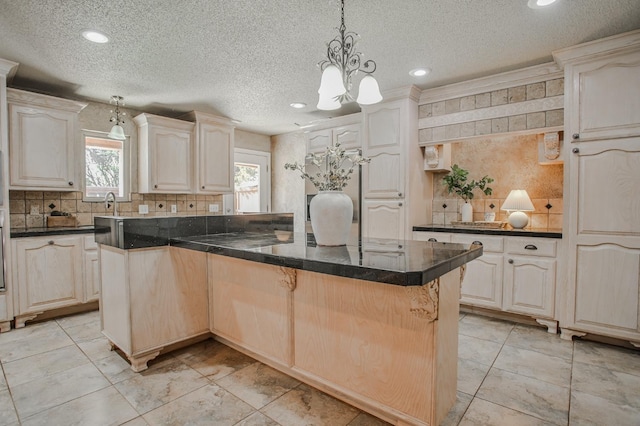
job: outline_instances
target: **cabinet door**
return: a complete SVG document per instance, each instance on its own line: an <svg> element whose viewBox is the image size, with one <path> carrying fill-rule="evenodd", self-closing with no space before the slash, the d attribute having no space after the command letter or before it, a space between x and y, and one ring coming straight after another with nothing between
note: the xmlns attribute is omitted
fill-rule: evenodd
<svg viewBox="0 0 640 426"><path fill-rule="evenodd" d="M198 129L198 164L199 168L198 177L198 193L228 193L233 192L234 174L233 170L234 146L233 129L229 127L223 127L206 123L200 123Z"/></svg>
<svg viewBox="0 0 640 426"><path fill-rule="evenodd" d="M11 122L9 153L10 175L10 186L19 189L31 188L38 189L74 190L78 188L74 165L75 153L75 134L77 113L43 108L35 108L9 104Z"/></svg>
<svg viewBox="0 0 640 426"><path fill-rule="evenodd" d="M553 317L554 313L556 261L551 259L543 259L530 256L506 256L504 267L504 279L503 283L504 289L503 308L507 311L541 317Z"/></svg>
<svg viewBox="0 0 640 426"><path fill-rule="evenodd" d="M570 135L578 134L580 141L608 138L640 136L640 50L632 52L612 58L610 57L574 66L571 78L570 99L571 106L569 109L571 126Z"/></svg>
<svg viewBox="0 0 640 426"><path fill-rule="evenodd" d="M14 282L17 282L18 292L18 315L33 312L41 312L46 310L78 304L83 302L82 245L81 237L39 237L37 238L23 238L14 240Z"/></svg>
<svg viewBox="0 0 640 426"><path fill-rule="evenodd" d="M191 159L192 149L192 132L158 126L150 126L149 131L150 178L151 192L170 193L191 193L191 185L192 163Z"/></svg>
<svg viewBox="0 0 640 426"><path fill-rule="evenodd" d="M362 217L363 221L362 226L362 233L364 238L380 238L401 240L405 239L405 209L403 201L373 201L365 200L362 204L363 212Z"/></svg>
<svg viewBox="0 0 640 426"><path fill-rule="evenodd" d="M503 255L489 254L483 254L482 256L468 263L461 289L461 296L460 301L465 304L501 310L502 306L503 259Z"/></svg>
<svg viewBox="0 0 640 426"><path fill-rule="evenodd" d="M353 124L335 128L333 131L333 145L339 143L342 148L347 149L356 149L361 147L360 133L360 124Z"/></svg>
<svg viewBox="0 0 640 426"><path fill-rule="evenodd" d="M85 251L84 256L84 266L85 286L84 290L85 294L85 302L95 301L99 299L100 279L99 260L97 250L92 250L90 251Z"/></svg>
<svg viewBox="0 0 640 426"><path fill-rule="evenodd" d="M309 132L307 136L307 153L317 153L324 152L326 148L332 145L332 140L333 134L331 129L323 129Z"/></svg>
<svg viewBox="0 0 640 426"><path fill-rule="evenodd" d="M370 163L363 165L362 171L363 177L363 198L404 198L404 178L403 159L401 153L402 138L403 134L400 124L402 110L400 106L390 105L366 114L367 137L363 143L363 155L371 159Z"/></svg>

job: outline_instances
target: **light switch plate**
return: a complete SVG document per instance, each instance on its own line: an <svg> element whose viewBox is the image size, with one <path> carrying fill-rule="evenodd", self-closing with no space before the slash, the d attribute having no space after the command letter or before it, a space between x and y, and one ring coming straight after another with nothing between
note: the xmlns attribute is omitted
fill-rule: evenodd
<svg viewBox="0 0 640 426"><path fill-rule="evenodd" d="M149 212L148 205L139 205L139 214L148 214Z"/></svg>
<svg viewBox="0 0 640 426"><path fill-rule="evenodd" d="M209 204L209 212L217 212L219 211L219 207L218 204Z"/></svg>
<svg viewBox="0 0 640 426"><path fill-rule="evenodd" d="M177 213L177 205L171 205L171 213Z"/></svg>

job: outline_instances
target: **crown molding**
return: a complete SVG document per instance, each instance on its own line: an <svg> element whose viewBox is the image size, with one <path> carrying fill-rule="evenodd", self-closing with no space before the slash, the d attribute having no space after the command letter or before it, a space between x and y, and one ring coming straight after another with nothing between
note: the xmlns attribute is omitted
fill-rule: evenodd
<svg viewBox="0 0 640 426"><path fill-rule="evenodd" d="M640 49L640 29L628 32L597 40L553 51L552 53L555 61L563 67L567 64L579 61L583 59L593 59L597 56L613 53L618 53L625 50L636 50Z"/></svg>
<svg viewBox="0 0 640 426"><path fill-rule="evenodd" d="M17 71L18 63L0 58L0 74L5 76L7 82L10 82Z"/></svg>
<svg viewBox="0 0 640 426"><path fill-rule="evenodd" d="M555 79L564 77L563 71L555 62L551 62L534 66L462 82L425 90L420 94L419 104L425 104L488 92Z"/></svg>
<svg viewBox="0 0 640 426"><path fill-rule="evenodd" d="M10 103L17 104L34 105L47 108L51 108L78 113L88 105L87 103L71 100L16 89L11 88L7 88L7 99Z"/></svg>

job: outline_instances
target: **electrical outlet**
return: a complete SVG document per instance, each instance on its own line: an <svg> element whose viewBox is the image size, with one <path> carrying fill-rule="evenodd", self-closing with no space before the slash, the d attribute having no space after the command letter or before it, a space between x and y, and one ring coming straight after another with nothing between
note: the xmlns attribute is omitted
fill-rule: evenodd
<svg viewBox="0 0 640 426"><path fill-rule="evenodd" d="M219 207L218 204L209 204L209 212L214 212L214 213L219 211Z"/></svg>
<svg viewBox="0 0 640 426"><path fill-rule="evenodd" d="M36 215L40 214L39 210L39 206L35 205L32 205L30 209L30 214L32 215Z"/></svg>
<svg viewBox="0 0 640 426"><path fill-rule="evenodd" d="M171 205L171 213L177 213L177 205Z"/></svg>
<svg viewBox="0 0 640 426"><path fill-rule="evenodd" d="M148 205L139 205L139 214L148 214L149 212L149 210Z"/></svg>

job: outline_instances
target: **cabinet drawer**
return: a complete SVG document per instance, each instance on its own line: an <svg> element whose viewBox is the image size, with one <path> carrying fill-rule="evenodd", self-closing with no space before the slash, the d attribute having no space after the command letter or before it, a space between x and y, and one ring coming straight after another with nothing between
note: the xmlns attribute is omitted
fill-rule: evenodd
<svg viewBox="0 0 640 426"><path fill-rule="evenodd" d="M471 234L452 234L451 239L451 243L458 243L466 245L469 245L477 241L479 241L483 246L483 252L502 252L504 247L504 239L501 237L481 235Z"/></svg>
<svg viewBox="0 0 640 426"><path fill-rule="evenodd" d="M85 236L84 239L84 250L97 250L97 244L95 241L95 237L92 233L90 236Z"/></svg>
<svg viewBox="0 0 640 426"><path fill-rule="evenodd" d="M435 240L435 242L451 242L451 234L445 233L434 232L420 231L413 231L413 240L418 241L431 241Z"/></svg>
<svg viewBox="0 0 640 426"><path fill-rule="evenodd" d="M557 242L553 240L520 238L507 238L506 245L506 252L510 254L515 254L556 257Z"/></svg>

